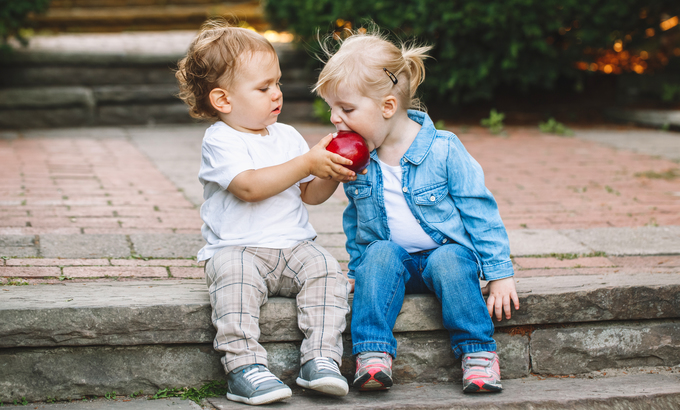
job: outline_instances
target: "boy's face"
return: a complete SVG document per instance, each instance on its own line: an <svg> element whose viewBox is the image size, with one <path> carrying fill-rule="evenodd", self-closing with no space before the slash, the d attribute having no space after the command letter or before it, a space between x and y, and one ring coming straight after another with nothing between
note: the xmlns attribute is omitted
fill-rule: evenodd
<svg viewBox="0 0 680 410"><path fill-rule="evenodd" d="M350 130L359 134L365 138L370 151L380 147L387 134L386 122L380 104L372 98L367 97L350 87L344 87L340 86L337 91L328 93L325 99L331 110L331 122L336 126L337 130Z"/></svg>
<svg viewBox="0 0 680 410"><path fill-rule="evenodd" d="M244 56L240 66L238 75L233 79L232 84L227 91L228 99L231 109L230 113L221 116L224 122L238 131L263 135L267 134L266 127L275 123L281 111L283 101L280 86L281 73L277 56L268 52L256 52L249 55Z"/></svg>

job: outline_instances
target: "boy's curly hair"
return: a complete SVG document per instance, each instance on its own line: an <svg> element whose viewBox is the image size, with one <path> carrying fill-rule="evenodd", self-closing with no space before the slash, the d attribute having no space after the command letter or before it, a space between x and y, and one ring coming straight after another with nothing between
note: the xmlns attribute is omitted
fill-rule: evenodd
<svg viewBox="0 0 680 410"><path fill-rule="evenodd" d="M212 19L203 24L199 33L190 46L186 56L180 60L175 75L178 81L180 91L178 95L190 108L190 115L195 118L215 120L219 118L217 112L212 106L209 100L209 95L212 90L219 87L229 88L237 75L240 61L244 53L251 53L259 51L276 53L271 43L258 33L248 29L231 26L223 19Z"/></svg>

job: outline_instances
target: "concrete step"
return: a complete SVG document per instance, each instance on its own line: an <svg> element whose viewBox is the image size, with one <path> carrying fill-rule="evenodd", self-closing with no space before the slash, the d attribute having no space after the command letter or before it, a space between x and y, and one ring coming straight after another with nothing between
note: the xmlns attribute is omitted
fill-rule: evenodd
<svg viewBox="0 0 680 410"><path fill-rule="evenodd" d="M47 397L78 398L84 395L100 396L112 390L125 394L174 386L199 386L208 381L225 379L219 358L212 348L214 330L211 325L209 300L204 282L199 280L166 281L129 281L2 287L0 298L0 400L6 401L21 397L36 401ZM497 338L504 379L524 378L531 374L558 375L582 374L603 369L633 366L677 366L680 362L680 281L677 274L640 272L636 273L519 278L517 284L522 307L510 320L497 323ZM451 355L447 333L441 326L440 306L433 296L413 295L407 298L395 326L395 335L399 343L398 356L393 365L396 383L453 381L461 379L460 363ZM271 370L288 383L293 383L299 367L299 344L302 336L297 327L294 299L272 298L261 311L261 340L269 353ZM354 371L351 355L351 336L346 332L342 372L350 378Z"/></svg>
<svg viewBox="0 0 680 410"><path fill-rule="evenodd" d="M54 0L45 13L30 16L32 25L39 30L48 30L54 32L111 32L137 30L197 29L208 17L219 15L245 22L259 30L269 29L269 24L265 21L260 0L108 0L104 1L92 0L85 1L71 0Z"/></svg>
<svg viewBox="0 0 680 410"><path fill-rule="evenodd" d="M461 393L461 383L413 383L396 385L388 392L358 392L352 389L346 397L332 398L294 387L292 398L272 406L277 408L303 410L310 409L342 410L347 409L434 409L458 410L469 409L490 410L494 409L515 410L531 409L536 410L570 409L579 410L607 410L611 409L646 410L676 409L680 407L680 369L635 368L624 371L616 370L605 375L601 373L582 377L548 378L533 376L525 378L503 381L504 390L497 394L466 395ZM169 407L179 410L217 409L221 410L246 408L243 404L232 402L223 397L208 398L199 405L188 400L172 399L149 400L147 397L132 398L118 396L110 401L104 398L52 403L30 403L30 408L45 410L158 410ZM11 405L3 407L9 410L26 409L21 405Z"/></svg>
<svg viewBox="0 0 680 410"><path fill-rule="evenodd" d="M197 122L188 116L188 108L176 97L179 91L174 73L177 61L183 57L183 53L158 54L71 52L30 51L15 53L0 63L0 128L9 129L137 124L186 123ZM288 43L275 43L283 71L282 88L285 98L284 108L280 118L281 122L314 121L311 106L314 97L309 89L314 80L313 67L308 64L310 57L303 51L295 49Z"/></svg>
<svg viewBox="0 0 680 410"><path fill-rule="evenodd" d="M404 385L395 385L390 391L361 393L353 390L345 397L338 399L326 397L307 391L301 392L295 391L293 396L279 407L299 410L308 409L330 410L349 409L400 409L455 410L472 409L487 410L498 409L511 410L530 409L534 410L563 409L583 410L614 409L680 409L680 368L675 370L643 374L635 374L598 378L546 378L534 377L503 381L504 390L497 394L462 394L462 383L412 383ZM240 404L232 402L224 398L210 398L209 403L219 410L243 408Z"/></svg>

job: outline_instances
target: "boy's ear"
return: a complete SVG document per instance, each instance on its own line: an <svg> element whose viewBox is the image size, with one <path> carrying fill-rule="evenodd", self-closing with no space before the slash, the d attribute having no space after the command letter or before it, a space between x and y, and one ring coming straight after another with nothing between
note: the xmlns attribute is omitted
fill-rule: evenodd
<svg viewBox="0 0 680 410"><path fill-rule="evenodd" d="M382 105L382 113L384 118L387 119L391 118L397 111L398 107L398 101L396 97L392 95L388 95L387 97L383 98Z"/></svg>
<svg viewBox="0 0 680 410"><path fill-rule="evenodd" d="M210 102L214 109L221 113L228 114L231 112L232 108L227 91L221 88L214 88L209 94L209 98Z"/></svg>

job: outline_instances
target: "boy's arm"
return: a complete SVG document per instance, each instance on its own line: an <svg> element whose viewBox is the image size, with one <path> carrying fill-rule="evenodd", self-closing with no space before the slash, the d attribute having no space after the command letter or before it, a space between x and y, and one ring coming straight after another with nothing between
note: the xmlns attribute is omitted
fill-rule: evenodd
<svg viewBox="0 0 680 410"><path fill-rule="evenodd" d="M356 178L354 172L342 165L352 165L352 162L339 155L329 152L325 148L332 139L332 135L330 133L308 152L291 160L279 165L241 172L232 180L227 189L238 198L247 202L258 202L278 194L284 191L302 179L310 175L323 179L333 179L337 181L348 181ZM312 196L317 200L327 194L320 203L326 200L334 192L338 182L328 180L329 184L321 184L325 189L321 194ZM310 194L306 192L308 183L301 185L303 201Z"/></svg>

